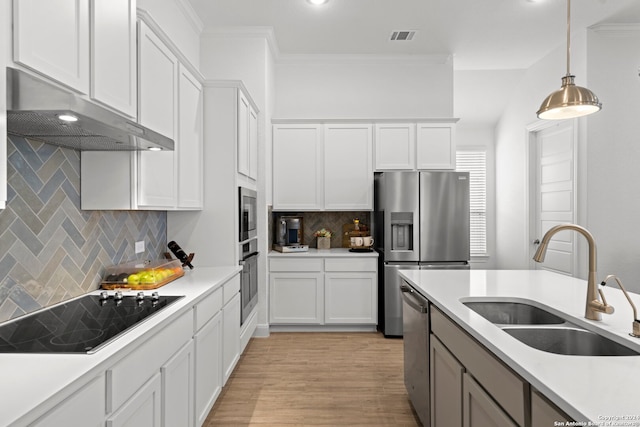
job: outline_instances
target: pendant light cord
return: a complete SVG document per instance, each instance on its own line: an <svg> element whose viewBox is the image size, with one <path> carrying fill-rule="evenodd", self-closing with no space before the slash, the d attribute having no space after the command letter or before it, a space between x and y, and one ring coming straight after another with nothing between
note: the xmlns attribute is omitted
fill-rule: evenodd
<svg viewBox="0 0 640 427"><path fill-rule="evenodd" d="M571 74L570 71L570 18L571 4L571 0L567 0L567 74L565 75L569 76Z"/></svg>

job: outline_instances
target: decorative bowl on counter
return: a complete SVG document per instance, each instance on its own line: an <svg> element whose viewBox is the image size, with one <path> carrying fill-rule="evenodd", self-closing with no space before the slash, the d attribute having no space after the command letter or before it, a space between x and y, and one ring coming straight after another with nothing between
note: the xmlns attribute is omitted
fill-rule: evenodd
<svg viewBox="0 0 640 427"><path fill-rule="evenodd" d="M143 261L135 261L111 266L106 268L104 274L101 287L108 290L118 289L147 290L156 289L184 275L184 271L179 260L145 260Z"/></svg>

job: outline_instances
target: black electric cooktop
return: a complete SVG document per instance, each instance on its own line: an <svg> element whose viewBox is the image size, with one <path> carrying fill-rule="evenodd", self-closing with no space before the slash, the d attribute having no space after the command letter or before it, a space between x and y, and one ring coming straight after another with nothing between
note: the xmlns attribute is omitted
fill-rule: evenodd
<svg viewBox="0 0 640 427"><path fill-rule="evenodd" d="M14 320L0 326L0 353L93 353L123 332L174 302L183 296L160 296L155 293L151 296L135 296L103 295L88 295Z"/></svg>

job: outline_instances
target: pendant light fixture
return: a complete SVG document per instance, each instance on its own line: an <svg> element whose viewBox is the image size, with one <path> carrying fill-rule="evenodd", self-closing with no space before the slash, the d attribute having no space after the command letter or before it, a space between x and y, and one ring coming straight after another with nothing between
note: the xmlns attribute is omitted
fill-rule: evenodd
<svg viewBox="0 0 640 427"><path fill-rule="evenodd" d="M566 50L567 60L567 73L562 79L562 84L561 89L550 94L543 102L537 113L538 118L548 120L557 120L573 118L583 116L594 113L600 110L602 105L595 94L587 88L574 85L574 80L575 76L570 73L570 20L571 0L567 0L567 46Z"/></svg>

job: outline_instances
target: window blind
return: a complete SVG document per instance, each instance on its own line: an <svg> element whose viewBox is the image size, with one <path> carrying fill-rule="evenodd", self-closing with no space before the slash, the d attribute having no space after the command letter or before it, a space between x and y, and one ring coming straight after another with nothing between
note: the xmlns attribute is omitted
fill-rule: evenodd
<svg viewBox="0 0 640 427"><path fill-rule="evenodd" d="M481 150L461 150L456 152L456 162L458 171L469 172L470 176L470 251L472 256L485 255L487 252L487 222L486 201L487 195L486 186L486 152Z"/></svg>

